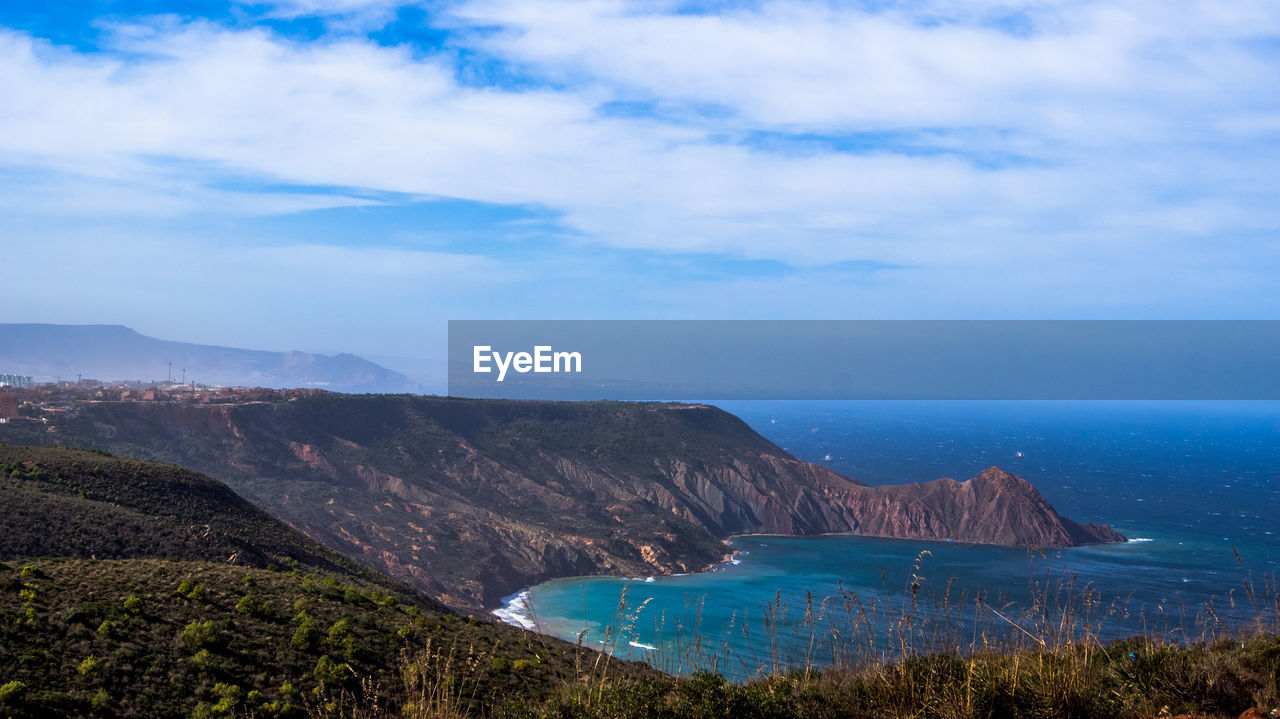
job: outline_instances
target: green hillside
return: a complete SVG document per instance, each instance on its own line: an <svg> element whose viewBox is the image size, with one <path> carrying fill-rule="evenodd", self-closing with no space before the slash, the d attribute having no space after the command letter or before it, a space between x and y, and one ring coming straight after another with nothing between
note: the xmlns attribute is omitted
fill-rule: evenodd
<svg viewBox="0 0 1280 719"><path fill-rule="evenodd" d="M773 674L736 685L710 673L677 679L543 636L451 613L424 596L333 553L249 505L216 481L179 467L57 447L33 448L0 444L0 499L4 507L0 536L0 719L63 717L332 717L454 719L471 716L501 719L676 719L694 717L806 719L926 717L1065 717L1121 719L1180 715L1259 719L1280 705L1280 646L1273 608L1259 613L1258 625L1205 644L1181 646L1140 638L1105 645L1009 631L1008 637L985 637L972 654L912 649L892 664L853 664L832 668L778 667ZM1269 606L1276 596L1270 588L1257 598Z"/></svg>
<svg viewBox="0 0 1280 719"><path fill-rule="evenodd" d="M53 447L26 447L0 443L0 522L0 558L49 557L93 559L174 558L220 562L259 568L272 566L327 572L350 576L403 593L411 590L287 527L216 480L175 465L115 457L100 451Z"/></svg>
<svg viewBox="0 0 1280 719"><path fill-rule="evenodd" d="M231 716L288 717L320 714L377 700L401 707L413 701L403 670L417 666L427 687L449 679L436 701L485 709L514 697L537 698L572 680L584 650L511 627L458 616L426 597L323 547L258 510L212 479L178 467L65 448L0 445L0 612L0 717L101 716L106 717ZM626 675L642 668L613 662Z"/></svg>

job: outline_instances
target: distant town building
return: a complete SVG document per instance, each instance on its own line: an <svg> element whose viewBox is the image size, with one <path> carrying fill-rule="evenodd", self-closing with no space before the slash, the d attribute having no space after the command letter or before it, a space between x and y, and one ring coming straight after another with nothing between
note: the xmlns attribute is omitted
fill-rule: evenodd
<svg viewBox="0 0 1280 719"><path fill-rule="evenodd" d="M21 388L31 386L33 377L13 374L0 374L0 387L14 387Z"/></svg>

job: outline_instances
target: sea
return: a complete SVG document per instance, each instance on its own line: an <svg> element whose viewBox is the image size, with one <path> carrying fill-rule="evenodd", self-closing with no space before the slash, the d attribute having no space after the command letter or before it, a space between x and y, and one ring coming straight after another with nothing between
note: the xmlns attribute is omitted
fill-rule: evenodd
<svg viewBox="0 0 1280 719"><path fill-rule="evenodd" d="M804 537L745 535L728 542L734 556L710 571L678 576L569 578L550 581L511 596L494 613L505 621L681 674L708 669L738 680L769 672L890 661L906 654L1104 642L1137 635L1177 642L1211 639L1262 626L1280 630L1280 402L994 401L714 401L788 452L872 485L969 478L995 465L1029 480L1064 517L1110 524L1130 539L1125 543L1048 550L835 535Z"/></svg>

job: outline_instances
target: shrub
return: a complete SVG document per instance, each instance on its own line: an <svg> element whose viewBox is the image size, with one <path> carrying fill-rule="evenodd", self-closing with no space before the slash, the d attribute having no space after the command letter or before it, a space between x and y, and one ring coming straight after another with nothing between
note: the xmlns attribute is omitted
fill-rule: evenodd
<svg viewBox="0 0 1280 719"><path fill-rule="evenodd" d="M143 600L136 594L131 593L124 599L123 606L126 612L132 615L140 614L143 609Z"/></svg>
<svg viewBox="0 0 1280 719"><path fill-rule="evenodd" d="M188 646L195 649L211 646L217 643L220 633L212 620L200 621L196 620L189 623L181 632L181 639Z"/></svg>
<svg viewBox="0 0 1280 719"><path fill-rule="evenodd" d="M313 676L319 683L332 686L340 685L353 674L346 663L335 660L326 654L320 657L313 672Z"/></svg>
<svg viewBox="0 0 1280 719"><path fill-rule="evenodd" d="M0 686L0 706L12 703L21 698L28 686L22 681L15 680L6 683Z"/></svg>
<svg viewBox="0 0 1280 719"><path fill-rule="evenodd" d="M77 670L81 676L87 677L96 673L102 668L102 661L92 654L81 662Z"/></svg>
<svg viewBox="0 0 1280 719"><path fill-rule="evenodd" d="M204 601L207 597L207 593L203 585L191 579L185 579L179 586L177 590L178 594L194 601Z"/></svg>
<svg viewBox="0 0 1280 719"><path fill-rule="evenodd" d="M243 697L243 690L238 686L233 684L217 683L213 688L213 693L220 699L211 708L211 712L216 716L229 715Z"/></svg>
<svg viewBox="0 0 1280 719"><path fill-rule="evenodd" d="M212 664L213 656L211 652L207 649L200 649L191 657L191 663L199 669L206 670L210 668Z"/></svg>
<svg viewBox="0 0 1280 719"><path fill-rule="evenodd" d="M342 653L349 657L355 652L355 637L351 629L351 622L349 618L343 617L332 626L327 637L327 643L331 650Z"/></svg>
<svg viewBox="0 0 1280 719"><path fill-rule="evenodd" d="M253 615L261 614L262 609L256 596L253 596L253 592L249 592L245 595L236 603L236 612Z"/></svg>
<svg viewBox="0 0 1280 719"><path fill-rule="evenodd" d="M291 639L291 646L300 651L312 651L317 649L321 634L315 621L305 610L296 615L295 620L299 625Z"/></svg>

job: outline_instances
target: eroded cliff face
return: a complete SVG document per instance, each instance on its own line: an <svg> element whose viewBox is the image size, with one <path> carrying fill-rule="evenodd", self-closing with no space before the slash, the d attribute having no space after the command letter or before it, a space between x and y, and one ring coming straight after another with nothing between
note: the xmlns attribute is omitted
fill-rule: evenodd
<svg viewBox="0 0 1280 719"><path fill-rule="evenodd" d="M711 407L659 404L508 402L398 396L327 396L284 402L218 406L87 403L59 422L57 440L184 464L222 480L243 495L322 542L415 585L454 607L476 611L527 585L557 577L596 574L645 575L699 570L724 558L723 538L740 533L810 534L831 532L1014 545L1064 546L1124 539L1107 527L1077 524L1058 515L1029 483L994 467L965 483L945 478L924 484L871 487L786 454L731 415Z"/></svg>
<svg viewBox="0 0 1280 719"><path fill-rule="evenodd" d="M947 478L920 484L884 486L856 491L844 502L851 512L850 531L865 535L926 539L945 539L1012 546L1062 547L1093 543L1126 541L1123 536L1106 526L1096 524L1082 525L1059 515L1029 482L996 467L991 467L972 479L962 482Z"/></svg>

